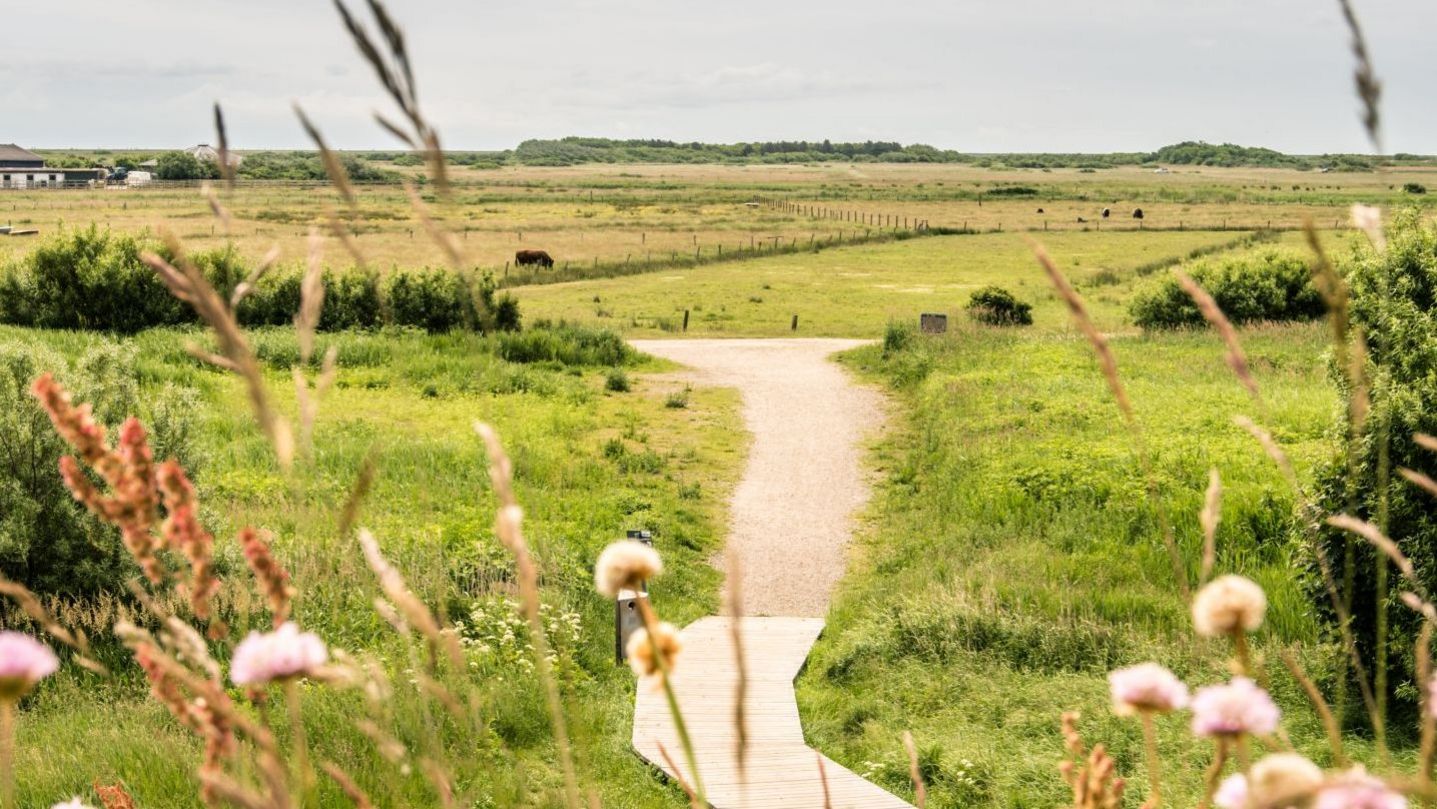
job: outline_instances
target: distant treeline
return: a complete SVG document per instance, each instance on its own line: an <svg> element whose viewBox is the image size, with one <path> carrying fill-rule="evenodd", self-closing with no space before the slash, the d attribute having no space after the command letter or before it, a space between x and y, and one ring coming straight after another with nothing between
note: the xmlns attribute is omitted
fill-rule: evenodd
<svg viewBox="0 0 1437 809"><path fill-rule="evenodd" d="M1432 156L1401 153L1383 157L1354 154L1293 155L1266 148L1190 141L1165 146L1153 152L1079 153L968 153L925 145L894 142L768 141L719 144L651 139L615 139L588 137L567 137L555 140L525 140L514 149L495 151L451 151L446 154L449 164L479 168L497 168L508 165L563 166L586 164L793 164L835 162L968 164L982 167L1103 169L1124 166L1163 166L1265 167L1304 170L1369 171L1383 165L1407 165L1437 162ZM160 179L202 179L217 174L216 165L197 160L182 152L118 153L103 150L92 152L55 152L47 156L47 163L59 167L100 165L133 167L151 158L160 160ZM316 153L308 151L245 152L238 173L241 178L272 180L325 180L325 173ZM421 155L406 151L350 151L340 155L352 179L361 182L397 181L401 174L389 167L422 167Z"/></svg>

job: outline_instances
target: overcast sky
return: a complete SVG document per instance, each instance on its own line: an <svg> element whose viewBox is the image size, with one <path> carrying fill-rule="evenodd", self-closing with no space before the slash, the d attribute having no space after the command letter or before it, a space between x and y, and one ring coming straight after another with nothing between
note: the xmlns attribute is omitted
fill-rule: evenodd
<svg viewBox="0 0 1437 809"><path fill-rule="evenodd" d="M1139 151L1186 139L1268 146L1290 152L1365 151L1355 111L1347 37L1334 0L729 0L699 3L692 0L389 0L409 36L423 105L450 149L507 148L524 139L582 135L712 141L821 139L920 142L967 151ZM178 147L213 140L209 105L222 101L236 148L306 147L290 102L302 103L335 146L392 148L396 143L369 118L385 101L326 0L0 0L0 140L35 147ZM1387 149L1437 154L1437 60L1432 57L1437 11L1435 0L1356 0L1384 86Z"/></svg>

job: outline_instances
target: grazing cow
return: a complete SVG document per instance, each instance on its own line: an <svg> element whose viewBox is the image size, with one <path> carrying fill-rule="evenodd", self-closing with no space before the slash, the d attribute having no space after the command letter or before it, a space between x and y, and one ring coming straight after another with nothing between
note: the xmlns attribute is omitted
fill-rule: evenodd
<svg viewBox="0 0 1437 809"><path fill-rule="evenodd" d="M1044 214L1045 212L1043 208L1038 208L1036 212L1038 214Z"/></svg>
<svg viewBox="0 0 1437 809"><path fill-rule="evenodd" d="M1109 218L1110 214L1110 208L1104 208L1101 213L1102 218Z"/></svg>
<svg viewBox="0 0 1437 809"><path fill-rule="evenodd" d="M1078 217L1077 218L1077 222L1080 223L1086 223L1086 219L1080 216Z"/></svg>
<svg viewBox="0 0 1437 809"><path fill-rule="evenodd" d="M521 266L536 265L546 268L552 268L555 263L553 259L546 251L540 250L518 250L515 255L515 262L516 266Z"/></svg>
<svg viewBox="0 0 1437 809"><path fill-rule="evenodd" d="M1132 214L1132 218L1135 219L1140 220L1144 219L1144 211L1140 208L1135 208Z"/></svg>

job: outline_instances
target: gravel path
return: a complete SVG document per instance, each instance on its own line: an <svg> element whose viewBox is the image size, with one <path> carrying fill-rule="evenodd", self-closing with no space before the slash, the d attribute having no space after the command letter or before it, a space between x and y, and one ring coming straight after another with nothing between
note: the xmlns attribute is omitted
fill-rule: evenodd
<svg viewBox="0 0 1437 809"><path fill-rule="evenodd" d="M829 357L833 353L862 345L864 341L837 339L698 339L694 340L635 340L632 344L641 351L689 366L680 378L695 384L738 388L742 396L744 418L753 440L743 477L732 495L729 546L735 550L742 573L745 615L816 617L825 616L833 587L844 571L853 515L868 501L869 487L862 468L863 441L882 423L884 400L878 392L857 385Z"/></svg>

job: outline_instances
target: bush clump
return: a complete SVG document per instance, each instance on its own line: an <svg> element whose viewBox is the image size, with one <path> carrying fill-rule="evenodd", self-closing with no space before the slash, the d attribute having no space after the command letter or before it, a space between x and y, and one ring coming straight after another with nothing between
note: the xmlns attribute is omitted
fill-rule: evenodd
<svg viewBox="0 0 1437 809"><path fill-rule="evenodd" d="M1437 475L1437 456L1414 441L1414 433L1437 433L1437 227L1424 223L1414 209L1397 215L1388 228L1386 252L1364 249L1343 267L1351 292L1351 322L1366 338L1369 409L1360 429L1354 432L1346 410L1335 427L1347 445L1317 472L1318 507L1321 513L1348 513L1381 526L1384 501L1387 509L1386 531L1413 563L1415 574L1427 593L1437 592L1437 500L1399 476L1397 469L1406 468ZM1384 558L1365 542L1333 529L1324 529L1320 538L1338 581L1352 582L1355 589L1345 595L1352 606L1352 628L1364 660L1381 662L1377 653L1377 559ZM1416 682L1410 650L1420 625L1421 616L1397 603L1398 593L1411 587L1393 571L1389 591L1380 599L1391 623L1388 648L1389 683ZM1314 558L1309 561L1314 602L1322 609L1330 605ZM1342 369L1333 369L1350 405L1356 396ZM1350 548L1354 567L1350 575L1345 569Z"/></svg>
<svg viewBox="0 0 1437 809"><path fill-rule="evenodd" d="M996 286L987 286L973 293L966 309L972 319L985 324L1003 326L1032 324L1031 304L1018 300L1009 290Z"/></svg>
<svg viewBox="0 0 1437 809"><path fill-rule="evenodd" d="M124 592L125 582L140 572L122 545L117 531L94 517L70 495L57 471L59 458L69 450L29 391L32 381L45 371L53 372L74 392L76 399L93 403L95 419L113 430L127 415L141 415L148 427L156 460L175 457L193 471L198 462L192 437L196 398L191 390L171 386L141 399L135 374L136 351L109 342L90 349L73 366L60 355L41 346L0 342L0 490L0 573L43 595L87 596L103 592Z"/></svg>
<svg viewBox="0 0 1437 809"><path fill-rule="evenodd" d="M139 255L149 250L173 261L166 247L145 236L120 235L94 227L62 233L0 270L0 323L33 327L134 333L147 328L193 323L197 319L189 306L174 298L153 270L142 262ZM509 294L499 295L491 277L436 268L395 269L383 275L360 270L325 271L325 301L319 328L325 331L400 326L440 332L462 329L487 332L517 331L521 325L518 304ZM292 268L267 274L242 301L236 314L243 326L288 325L300 306L302 271ZM250 272L239 252L229 247L187 256L226 299Z"/></svg>
<svg viewBox="0 0 1437 809"><path fill-rule="evenodd" d="M1276 322L1310 320L1323 316L1326 307L1311 280L1311 271L1304 257L1289 251L1267 250L1256 254L1200 263L1188 268L1188 274L1211 295L1230 321L1236 324L1264 321ZM1201 326L1205 319L1175 277L1169 277L1139 292L1130 305L1130 313L1137 325L1145 329L1166 329Z"/></svg>

